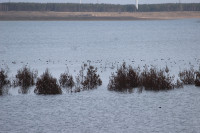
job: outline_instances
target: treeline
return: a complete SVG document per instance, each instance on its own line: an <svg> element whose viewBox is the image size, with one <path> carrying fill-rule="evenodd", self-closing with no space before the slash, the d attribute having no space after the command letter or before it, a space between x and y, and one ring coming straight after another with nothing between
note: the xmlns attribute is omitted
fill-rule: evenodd
<svg viewBox="0 0 200 133"><path fill-rule="evenodd" d="M85 4L67 3L0 3L0 11L47 11L66 12L135 12L136 10L135 5L126 5L106 4ZM187 3L181 4L177 3L171 4L147 4L139 5L139 10L136 11L141 12L149 12L168 11L200 11L200 3L193 3L185 4Z"/></svg>

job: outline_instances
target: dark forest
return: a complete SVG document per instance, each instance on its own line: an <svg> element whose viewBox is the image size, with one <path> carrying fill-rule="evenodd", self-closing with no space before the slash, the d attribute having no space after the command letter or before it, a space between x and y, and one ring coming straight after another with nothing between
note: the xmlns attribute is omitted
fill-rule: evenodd
<svg viewBox="0 0 200 133"><path fill-rule="evenodd" d="M84 4L66 3L0 3L0 11L46 11L65 12L136 12L136 11L135 5L126 5L106 4ZM137 10L137 12L153 12L172 11L200 11L200 3L196 3L182 4L176 3L174 4L171 3L167 4L145 4L139 5L139 10Z"/></svg>

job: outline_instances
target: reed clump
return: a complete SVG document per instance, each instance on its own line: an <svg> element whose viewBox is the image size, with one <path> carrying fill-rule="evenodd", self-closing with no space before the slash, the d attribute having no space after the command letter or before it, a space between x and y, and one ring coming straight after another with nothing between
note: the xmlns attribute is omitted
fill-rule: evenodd
<svg viewBox="0 0 200 133"><path fill-rule="evenodd" d="M38 78L36 84L36 89L35 87L34 93L38 94L49 95L62 94L62 91L60 87L57 82L57 79L53 77L52 76L49 72L47 68L46 71L41 75L42 76Z"/></svg>
<svg viewBox="0 0 200 133"><path fill-rule="evenodd" d="M200 67L198 72L197 70L196 72L195 85L196 86L200 87Z"/></svg>
<svg viewBox="0 0 200 133"><path fill-rule="evenodd" d="M140 67L136 68L138 69L133 69L130 65L128 68L124 62L116 72L116 74L112 73L108 86L108 90L115 91L123 92L125 91L132 92L133 88L139 88L141 92L142 90L157 91L161 91L174 89L175 87L178 88L182 87L182 83L178 80L177 79L177 83L174 83L174 76L170 76L169 71L169 67L168 69L167 65L165 69L158 69L155 67L147 68L149 67L145 66L143 71L140 70Z"/></svg>
<svg viewBox="0 0 200 133"><path fill-rule="evenodd" d="M10 84L10 80L8 78L8 72L6 70L2 69L0 71L0 95L3 95L3 87Z"/></svg>
<svg viewBox="0 0 200 133"><path fill-rule="evenodd" d="M97 68L94 68L96 67L90 65L90 64L87 66L84 63L84 66L82 66L80 71L79 72L79 73L76 78L76 81L75 88L74 92L78 92L86 90L91 90L97 88L97 87L102 85L102 81L99 74L97 74L97 70L98 72ZM85 72L85 69L87 68L87 72Z"/></svg>
<svg viewBox="0 0 200 133"><path fill-rule="evenodd" d="M49 73L48 69L37 79L37 71L34 71L29 68L25 67L18 70L15 76L15 80L11 83L7 74L9 72L1 68L0 73L0 95L5 94L5 88L4 86L8 85L16 87L16 86L20 86L21 92L24 94L28 92L28 88L32 86L36 85L36 88L34 89L34 93L39 94L49 95L54 94L62 94L61 87L67 88L72 92L79 92L87 90L91 90L96 88L102 85L102 81L98 72L98 68L90 65L84 64L76 77L76 81L74 81L73 76L69 74L69 72L62 73L58 81ZM148 67L150 66L145 65L143 71L140 67L134 68L131 65L127 66L125 62L117 69L117 71L110 76L109 85L108 83L107 89L111 91L124 92L132 92L136 87L140 91L146 90L147 91L165 91L183 87L183 85L191 85L200 86L200 68L198 72L192 68L183 70L179 72L178 76L179 76L180 80L174 81L174 76L171 76L169 68L167 66L163 69L159 69L154 66Z"/></svg>
<svg viewBox="0 0 200 133"><path fill-rule="evenodd" d="M161 70L154 68L156 67L152 67L149 69L146 65L143 71L140 76L141 86L146 90L154 91L169 90L174 89L175 85L173 82L174 80L174 76L170 76L169 73L169 69L164 69L166 70L159 69Z"/></svg>
<svg viewBox="0 0 200 133"><path fill-rule="evenodd" d="M116 74L112 73L112 77L111 75L110 80L108 86L108 90L113 91L117 91L121 92L126 91L130 91L134 88L139 86L140 84L140 78L139 69L134 69L130 66L127 67L125 62L124 62L121 67L117 70Z"/></svg>
<svg viewBox="0 0 200 133"><path fill-rule="evenodd" d="M94 66L89 66L87 69L87 73L84 77L82 82L81 83L83 87L83 90L89 90L97 88L97 87L102 85L102 80L100 78L99 74L97 74L97 68L92 67Z"/></svg>
<svg viewBox="0 0 200 133"><path fill-rule="evenodd" d="M26 94L28 90L28 88L34 85L35 85L36 80L37 76L37 71L33 71L33 69L31 72L31 69L26 67L22 67L24 68L18 70L16 76L15 75L16 79L14 82L14 86L17 87L15 86L20 86L21 88L21 93Z"/></svg>
<svg viewBox="0 0 200 133"><path fill-rule="evenodd" d="M178 75L180 78L180 80L184 83L182 84L189 85L194 85L195 83L195 73L196 73L194 69L192 68L188 69L186 69L182 71L180 71Z"/></svg>
<svg viewBox="0 0 200 133"><path fill-rule="evenodd" d="M66 88L70 88L70 90L73 86L74 88L75 83L73 79L72 75L71 75L67 72L63 73L60 75L59 81L60 85L60 86Z"/></svg>

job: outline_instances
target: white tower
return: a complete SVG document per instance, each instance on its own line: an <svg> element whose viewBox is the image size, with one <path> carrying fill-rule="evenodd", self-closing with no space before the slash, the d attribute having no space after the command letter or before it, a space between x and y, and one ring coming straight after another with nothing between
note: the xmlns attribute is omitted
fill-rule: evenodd
<svg viewBox="0 0 200 133"><path fill-rule="evenodd" d="M136 0L136 8L138 11L138 0Z"/></svg>
<svg viewBox="0 0 200 133"><path fill-rule="evenodd" d="M80 0L80 5L82 2L82 0Z"/></svg>

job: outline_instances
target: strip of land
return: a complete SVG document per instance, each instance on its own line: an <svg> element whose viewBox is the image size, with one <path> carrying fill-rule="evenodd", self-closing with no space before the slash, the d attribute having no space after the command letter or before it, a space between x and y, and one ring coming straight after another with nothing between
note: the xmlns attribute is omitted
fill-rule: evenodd
<svg viewBox="0 0 200 133"><path fill-rule="evenodd" d="M73 21L77 21L75 20L82 21L87 21L89 20L93 21L104 20L161 20L176 19L195 18L200 18L200 12L198 11L194 12L190 11L174 12L127 12L53 12L49 11L45 12L37 11L1 11L0 14L0 21L6 21L25 20L50 20L55 21L53 20Z"/></svg>

